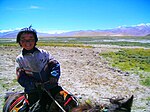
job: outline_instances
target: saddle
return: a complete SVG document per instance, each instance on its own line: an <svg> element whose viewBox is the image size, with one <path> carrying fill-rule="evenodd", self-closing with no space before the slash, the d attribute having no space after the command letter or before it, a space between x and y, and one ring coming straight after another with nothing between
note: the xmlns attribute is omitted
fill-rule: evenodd
<svg viewBox="0 0 150 112"><path fill-rule="evenodd" d="M29 103L26 97L25 93L21 92L22 93L13 92L11 93L6 93L5 99L5 103L3 107L3 112L40 112L39 110L40 104L39 106L39 101L38 101L31 107L29 107ZM68 112L73 108L78 106L78 102L76 98L71 94L64 90L63 90L61 91L57 94L53 100L55 100L51 103L52 104L47 106L47 112L59 112L62 108L66 111L64 112ZM58 105L58 103L61 107L61 108Z"/></svg>

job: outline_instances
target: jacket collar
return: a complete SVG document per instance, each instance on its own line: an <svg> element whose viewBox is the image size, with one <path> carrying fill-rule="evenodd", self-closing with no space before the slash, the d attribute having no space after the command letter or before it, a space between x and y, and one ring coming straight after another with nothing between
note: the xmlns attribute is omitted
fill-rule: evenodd
<svg viewBox="0 0 150 112"><path fill-rule="evenodd" d="M35 47L31 50L22 49L24 50L22 50L22 54L23 56L29 53L33 53L32 54L36 51L39 51L39 49Z"/></svg>

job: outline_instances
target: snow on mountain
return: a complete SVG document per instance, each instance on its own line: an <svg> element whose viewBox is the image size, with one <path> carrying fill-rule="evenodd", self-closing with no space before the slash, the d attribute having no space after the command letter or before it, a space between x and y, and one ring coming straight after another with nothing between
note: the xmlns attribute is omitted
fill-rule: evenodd
<svg viewBox="0 0 150 112"><path fill-rule="evenodd" d="M51 37L55 36L56 38L56 36L60 37L79 36L143 36L150 35L150 23L146 23L148 24L142 24L131 26L123 26L116 28L112 29L100 30L85 30L73 31L61 33L50 34L48 33L43 33L39 32L37 33L39 37ZM0 30L0 38L15 38L19 30L18 30L3 32Z"/></svg>

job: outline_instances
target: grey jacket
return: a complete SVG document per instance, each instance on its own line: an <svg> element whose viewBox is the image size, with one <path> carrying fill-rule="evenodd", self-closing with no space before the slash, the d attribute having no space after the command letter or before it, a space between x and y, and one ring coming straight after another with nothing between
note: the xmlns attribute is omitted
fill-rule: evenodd
<svg viewBox="0 0 150 112"><path fill-rule="evenodd" d="M17 56L16 61L16 72L18 79L19 84L25 88L25 91L26 93L36 91L36 83L42 83L46 89L50 89L54 87L58 84L58 82L54 83L51 83L50 80L52 78L54 78L58 80L60 76L60 66L59 62L52 57L47 51L41 49L35 48L34 49L34 50L29 52L24 49L23 49L21 54Z"/></svg>

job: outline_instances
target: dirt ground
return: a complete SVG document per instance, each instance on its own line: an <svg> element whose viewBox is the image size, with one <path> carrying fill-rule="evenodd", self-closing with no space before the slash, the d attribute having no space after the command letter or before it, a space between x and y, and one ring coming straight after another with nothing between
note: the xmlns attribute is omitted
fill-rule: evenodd
<svg viewBox="0 0 150 112"><path fill-rule="evenodd" d="M78 97L80 102L84 102L85 100L89 99L94 103L109 103L107 102L109 101L104 98L119 97L128 97L133 94L135 98L133 103L132 112L150 112L150 101L146 100L150 95L150 89L149 87L145 87L139 84L139 76L135 74L129 74L126 72L122 72L109 66L107 61L98 54L100 53L112 51L116 51L120 49L120 47L116 46L108 46L105 45L101 46L95 46L92 48L65 47L39 47L48 51L60 62L61 66L61 76L59 82L62 87L67 90L74 94ZM14 81L12 80L16 78L15 71L15 59L17 55L21 52L19 47L0 47L0 110L1 112L3 102L3 98L6 92L24 90L17 83L14 85L9 86ZM8 87L6 88L7 85Z"/></svg>

